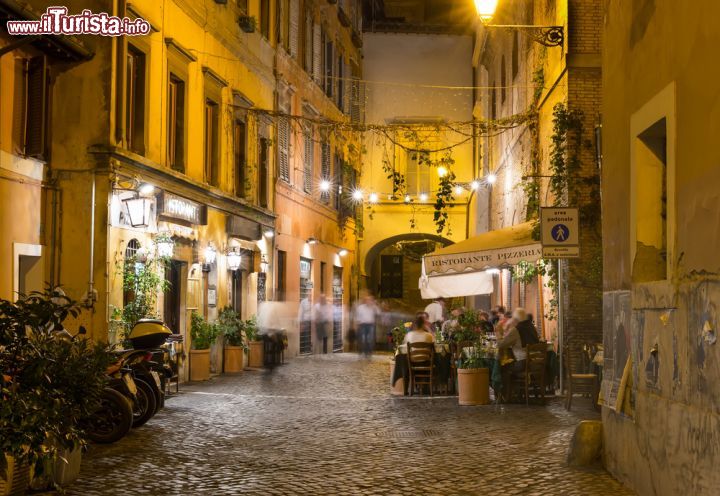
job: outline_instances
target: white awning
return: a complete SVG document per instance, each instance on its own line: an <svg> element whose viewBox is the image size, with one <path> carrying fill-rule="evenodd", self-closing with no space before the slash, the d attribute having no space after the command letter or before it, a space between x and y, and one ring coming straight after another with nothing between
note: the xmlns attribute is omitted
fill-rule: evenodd
<svg viewBox="0 0 720 496"><path fill-rule="evenodd" d="M439 297L458 297L487 294L493 293L493 278L492 273L485 271L431 277L421 276L419 283L419 288L423 299L433 299Z"/></svg>
<svg viewBox="0 0 720 496"><path fill-rule="evenodd" d="M431 278L444 275L470 273L482 271L492 268L500 268L515 265L522 261L534 262L542 258L542 245L532 237L535 222L531 222L487 232L461 242L439 249L423 258L423 268L424 274Z"/></svg>

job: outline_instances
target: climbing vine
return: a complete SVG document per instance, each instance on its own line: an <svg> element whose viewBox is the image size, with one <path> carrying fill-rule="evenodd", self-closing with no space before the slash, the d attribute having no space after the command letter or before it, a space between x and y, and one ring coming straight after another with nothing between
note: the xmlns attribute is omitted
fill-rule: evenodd
<svg viewBox="0 0 720 496"><path fill-rule="evenodd" d="M583 118L582 110L570 109L563 103L557 103L553 109L553 133L551 137L550 164L550 180L549 187L553 197L555 206L567 206L569 192L574 191L577 180L577 174L580 169L580 153L582 144Z"/></svg>

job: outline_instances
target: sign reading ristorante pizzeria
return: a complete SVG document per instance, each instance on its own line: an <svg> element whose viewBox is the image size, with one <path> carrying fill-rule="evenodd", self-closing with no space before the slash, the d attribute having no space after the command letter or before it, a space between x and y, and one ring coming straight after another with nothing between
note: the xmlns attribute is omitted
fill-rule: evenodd
<svg viewBox="0 0 720 496"><path fill-rule="evenodd" d="M158 198L158 214L163 218L177 222L178 221L189 224L196 225L203 225L207 224L207 207L191 200L166 192L162 192Z"/></svg>
<svg viewBox="0 0 720 496"><path fill-rule="evenodd" d="M512 247L476 252L441 255L429 255L425 257L425 269L428 276L452 273L458 273L478 271L505 266L514 265L522 261L533 262L541 258L542 254L542 245L539 243L517 247Z"/></svg>

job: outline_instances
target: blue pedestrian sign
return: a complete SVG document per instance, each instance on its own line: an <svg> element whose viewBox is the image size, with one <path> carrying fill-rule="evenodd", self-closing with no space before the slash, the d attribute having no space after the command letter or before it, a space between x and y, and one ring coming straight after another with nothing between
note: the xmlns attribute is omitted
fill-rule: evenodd
<svg viewBox="0 0 720 496"><path fill-rule="evenodd" d="M551 235L553 239L559 243L563 243L567 242L570 236L570 230L566 225L562 224L557 224L551 228Z"/></svg>
<svg viewBox="0 0 720 496"><path fill-rule="evenodd" d="M541 208L541 240L543 247L543 258L573 258L579 256L579 213L577 208L549 207Z"/></svg>

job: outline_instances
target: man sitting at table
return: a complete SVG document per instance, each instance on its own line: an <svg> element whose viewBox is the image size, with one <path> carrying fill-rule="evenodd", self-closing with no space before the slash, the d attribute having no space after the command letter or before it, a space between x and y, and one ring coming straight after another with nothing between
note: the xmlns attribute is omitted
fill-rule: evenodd
<svg viewBox="0 0 720 496"><path fill-rule="evenodd" d="M512 372L520 372L524 370L527 356L526 345L539 343L539 339L534 325L528 316L525 310L521 308L517 308L513 313L513 322L512 327L508 327L502 340L497 345L502 357L502 352L508 348L512 350L515 361L508 365Z"/></svg>
<svg viewBox="0 0 720 496"><path fill-rule="evenodd" d="M434 343L434 338L433 334L427 331L425 312L417 312L414 322L412 330L407 333L402 344L422 342L429 343Z"/></svg>

